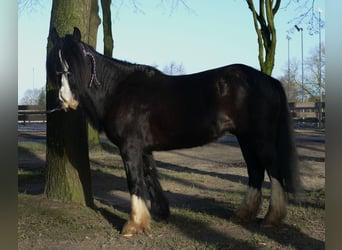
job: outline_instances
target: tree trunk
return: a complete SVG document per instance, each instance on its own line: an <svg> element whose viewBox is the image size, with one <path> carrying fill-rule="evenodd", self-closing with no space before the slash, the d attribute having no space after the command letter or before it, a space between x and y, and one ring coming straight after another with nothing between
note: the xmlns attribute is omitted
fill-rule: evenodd
<svg viewBox="0 0 342 250"><path fill-rule="evenodd" d="M110 11L111 0L101 0L102 11L103 15L103 30L104 36L103 40L104 42L104 55L112 57L113 49L113 39L112 34L111 15L111 9Z"/></svg>
<svg viewBox="0 0 342 250"><path fill-rule="evenodd" d="M259 13L257 13L254 5L253 0L246 0L249 8L252 12L255 30L257 34L257 37L259 53L258 57L261 71L271 76L274 67L274 63L276 44L277 40L276 35L276 31L274 23L274 17L279 9L281 0L271 1L273 0L259 0Z"/></svg>
<svg viewBox="0 0 342 250"><path fill-rule="evenodd" d="M61 111L52 113L47 116L47 153L46 157L47 167L45 193L48 198L74 202L89 206L93 206L93 201L88 150L88 137L87 124L83 113L79 110L75 111L71 110L67 112ZM72 33L75 26L81 30L83 41L88 42L90 35L90 25L92 5L93 0L54 0L51 13L50 27L55 27L61 36ZM47 109L51 109L56 106L58 98L58 89L47 82ZM51 48L51 43L48 41L48 53Z"/></svg>
<svg viewBox="0 0 342 250"><path fill-rule="evenodd" d="M101 21L98 14L99 10L98 1L96 0L91 0L90 18L88 31L89 37L87 43L96 48L98 27L99 27ZM90 147L93 147L99 145L100 143L99 133L88 123L88 142Z"/></svg>
<svg viewBox="0 0 342 250"><path fill-rule="evenodd" d="M112 56L113 44L111 28L111 15L110 8L111 0L101 0L101 4L103 12L103 19L104 41L104 54L111 57ZM92 13L90 22L89 33L90 35L89 44L96 48L96 43L97 31L100 21L98 15L98 4L97 0L92 0ZM99 133L89 124L88 127L88 142L90 147L96 146L100 144Z"/></svg>

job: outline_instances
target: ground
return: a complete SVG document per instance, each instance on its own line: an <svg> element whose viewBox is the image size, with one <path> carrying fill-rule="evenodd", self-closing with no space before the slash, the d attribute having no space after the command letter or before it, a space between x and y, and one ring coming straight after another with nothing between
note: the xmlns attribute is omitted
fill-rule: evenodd
<svg viewBox="0 0 342 250"><path fill-rule="evenodd" d="M153 222L151 232L129 239L120 236L119 232L128 217L129 207L129 198L123 165L115 147L110 145L108 141L104 140L101 148L95 148L90 151L93 187L96 209L91 209L77 205L48 200L43 195L44 184L45 152L44 133L20 132L18 145L19 165L18 176L19 180L18 209L18 249L311 249L324 249L325 234L325 153L324 132L315 130L297 130L297 146L300 158L300 171L304 186L304 193L296 200L290 197L287 216L283 225L275 228L264 228L259 224L267 210L270 192L268 177L265 181L263 192L263 205L257 220L247 224L235 224L232 218L242 199L246 188L247 177L246 168L238 145L234 137L228 136L217 142L196 148L153 153L157 163L162 186L171 205L171 215L168 222Z"/></svg>

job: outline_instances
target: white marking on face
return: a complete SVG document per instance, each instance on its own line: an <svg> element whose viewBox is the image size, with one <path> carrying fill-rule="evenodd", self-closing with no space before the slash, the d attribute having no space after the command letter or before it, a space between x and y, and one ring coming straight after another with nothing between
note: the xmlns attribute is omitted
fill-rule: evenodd
<svg viewBox="0 0 342 250"><path fill-rule="evenodd" d="M61 87L59 91L59 99L62 103L62 108L65 110L70 107L71 108L76 110L79 101L75 100L73 93L71 91L67 75L68 74L69 66L65 60L64 61L61 54L61 50L59 50L59 56L60 62L63 68L63 71L61 77Z"/></svg>

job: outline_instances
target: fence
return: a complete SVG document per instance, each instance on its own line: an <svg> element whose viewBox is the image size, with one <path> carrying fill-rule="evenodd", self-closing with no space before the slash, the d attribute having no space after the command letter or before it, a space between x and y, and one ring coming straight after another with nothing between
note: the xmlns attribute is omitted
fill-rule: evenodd
<svg viewBox="0 0 342 250"><path fill-rule="evenodd" d="M319 123L319 103L309 102L304 103L294 102L290 102L289 105L290 110L295 123ZM46 122L46 109L45 105L18 105L18 122L24 123L24 126L28 122ZM323 102L321 106L323 111L321 112L322 116L321 122L324 124L325 122L325 103Z"/></svg>
<svg viewBox="0 0 342 250"><path fill-rule="evenodd" d="M18 122L20 123L24 123L25 126L27 122L46 122L46 106L44 105L18 105Z"/></svg>
<svg viewBox="0 0 342 250"><path fill-rule="evenodd" d="M324 126L325 122L325 102L320 103L310 102L303 103L295 102L290 102L289 105L290 111L292 115L294 122L298 124L299 123L303 125L310 123L314 125L318 125L320 127ZM321 108L321 112L319 112L320 110L320 106ZM320 120L320 116L321 114L321 118Z"/></svg>

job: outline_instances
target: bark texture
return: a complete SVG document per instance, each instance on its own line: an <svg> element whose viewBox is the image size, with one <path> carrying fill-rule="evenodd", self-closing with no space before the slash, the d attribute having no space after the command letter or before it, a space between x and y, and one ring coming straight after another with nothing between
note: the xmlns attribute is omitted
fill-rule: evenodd
<svg viewBox="0 0 342 250"><path fill-rule="evenodd" d="M274 66L274 62L277 38L274 20L276 14L280 6L281 0L275 0L277 1L269 0L259 0L259 11L258 13L254 4L253 0L246 0L248 6L252 13L255 30L257 34L258 47L259 53L258 58L261 70L263 72L271 76Z"/></svg>
<svg viewBox="0 0 342 250"><path fill-rule="evenodd" d="M74 111L71 110L67 112L61 111L52 113L47 116L47 151L46 160L47 166L45 192L48 198L80 203L89 206L93 206L93 198L91 184L91 176L88 151L88 132L87 123L84 116L80 110ZM97 28L100 22L98 15L98 6L96 0L54 0L52 6L50 28L55 27L61 36L72 33L75 26L81 30L83 41L87 42L91 41L96 43ZM47 109L51 109L56 106L58 98L58 88L53 86L47 81L46 89L47 91ZM51 49L52 45L49 39L47 49L47 53Z"/></svg>

